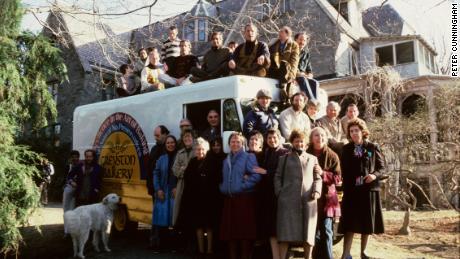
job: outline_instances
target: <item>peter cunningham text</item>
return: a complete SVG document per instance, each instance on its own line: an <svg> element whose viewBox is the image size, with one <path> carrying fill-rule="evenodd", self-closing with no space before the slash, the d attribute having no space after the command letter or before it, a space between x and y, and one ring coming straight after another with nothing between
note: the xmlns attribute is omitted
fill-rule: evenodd
<svg viewBox="0 0 460 259"><path fill-rule="evenodd" d="M450 68L452 77L458 77L459 75L459 56L458 52L460 45L459 47L458 32L458 9L459 5L457 1L453 0L451 4L451 38L452 36L451 45L451 52L452 50L451 59L451 66Z"/></svg>

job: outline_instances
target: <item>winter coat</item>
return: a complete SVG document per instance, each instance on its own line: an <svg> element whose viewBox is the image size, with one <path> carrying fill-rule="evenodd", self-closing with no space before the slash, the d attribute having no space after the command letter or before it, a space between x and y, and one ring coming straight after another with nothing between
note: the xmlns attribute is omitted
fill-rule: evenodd
<svg viewBox="0 0 460 259"><path fill-rule="evenodd" d="M184 173L190 160L195 156L193 149L188 152L185 148L180 150L179 150L176 156L172 169L173 173L177 178L176 193L174 206L173 213L173 225L175 224L179 213L181 204L182 196L184 188Z"/></svg>
<svg viewBox="0 0 460 259"><path fill-rule="evenodd" d="M344 146L341 161L343 180L342 216L338 230L339 233L345 233L349 232L365 234L377 234L384 233L384 224L380 198L380 181L384 176L384 161L382 153L377 145L368 141L364 141L359 152L355 152L356 147L353 141ZM364 177L370 174L374 174L377 178L370 183L364 183Z"/></svg>
<svg viewBox="0 0 460 259"><path fill-rule="evenodd" d="M269 129L273 128L278 129L279 122L273 109L269 108L267 110L263 110L258 104L251 111L247 113L243 125L243 132L246 138L249 139L250 133L256 130L260 132L264 136Z"/></svg>
<svg viewBox="0 0 460 259"><path fill-rule="evenodd" d="M311 60L311 56L309 50L305 47L301 50L300 50L298 66L298 72L303 72L307 74L308 73L312 73Z"/></svg>
<svg viewBox="0 0 460 259"><path fill-rule="evenodd" d="M318 215L320 219L327 217L338 217L341 215L340 210L340 206L335 186L343 181L341 179L341 174L340 161L338 155L329 147L325 146L317 158L319 164L323 171L322 179L323 179L322 195L318 201ZM308 154L316 155L312 145L307 149Z"/></svg>
<svg viewBox="0 0 460 259"><path fill-rule="evenodd" d="M255 191L255 186L260 180L261 176L252 169L257 166L258 166L255 155L248 153L242 149L235 154L230 153L224 161L223 164L223 173L222 171L223 180L220 185L220 189L221 193L227 196L232 196L237 195L243 193L249 193ZM245 175L247 176L245 180Z"/></svg>
<svg viewBox="0 0 460 259"><path fill-rule="evenodd" d="M284 75L286 82L296 78L297 69L299 61L299 47L297 43L290 39L285 43L284 51L280 49L281 42L278 39L269 49L270 53L271 63L269 73L270 75L270 71L279 69L283 63L286 68L287 73Z"/></svg>
<svg viewBox="0 0 460 259"><path fill-rule="evenodd" d="M150 149L148 167L147 173L148 172L146 179L146 183L148 192L148 194L154 197L155 189L154 191L153 177L153 173L152 173L156 167L157 160L163 155L166 153L165 146L164 144L158 144L158 143Z"/></svg>
<svg viewBox="0 0 460 259"><path fill-rule="evenodd" d="M154 181L153 181L155 192L155 199L153 214L153 225L168 227L168 226L172 226L172 220L174 204L174 199L172 196L172 191L176 186L177 182L177 178L172 173L172 161L170 161L170 155L164 153L158 160L156 164L155 170L153 171ZM164 200L160 200L157 192L161 189L164 193L165 198Z"/></svg>
<svg viewBox="0 0 460 259"><path fill-rule="evenodd" d="M182 201L183 203L180 207L179 225L193 229L203 227L216 227L220 221L220 215L222 204L222 195L219 190L219 185L221 180L222 158L209 151L203 160L198 160L196 157L191 159L184 173L184 180L185 184Z"/></svg>
<svg viewBox="0 0 460 259"><path fill-rule="evenodd" d="M277 237L279 242L305 242L314 246L317 221L317 201L312 198L312 193L316 192L321 194L322 182L321 176L313 171L314 165L318 163L317 158L303 151L300 155L294 151L280 158L274 180L275 194L278 198L277 207Z"/></svg>
<svg viewBox="0 0 460 259"><path fill-rule="evenodd" d="M98 195L101 190L102 174L102 167L100 167L97 163L93 163L93 170L91 171L91 175L90 179L91 183L90 188L90 195L89 200L92 202L97 202L98 198L99 198ZM75 197L79 197L79 196L83 182L84 175L83 171L84 163L82 166L77 169L76 178L77 187L75 193Z"/></svg>

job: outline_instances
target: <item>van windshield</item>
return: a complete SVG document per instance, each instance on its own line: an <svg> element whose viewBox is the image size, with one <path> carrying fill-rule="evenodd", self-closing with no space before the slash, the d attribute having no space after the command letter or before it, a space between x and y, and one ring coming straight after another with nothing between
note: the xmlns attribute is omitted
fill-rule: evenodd
<svg viewBox="0 0 460 259"><path fill-rule="evenodd" d="M253 109L251 108L255 105L256 99L254 98L244 98L240 100L241 108L242 111L244 117L247 113ZM270 104L270 108L272 108L275 112L276 115L279 115L282 110L280 108L280 103L278 102L271 102Z"/></svg>

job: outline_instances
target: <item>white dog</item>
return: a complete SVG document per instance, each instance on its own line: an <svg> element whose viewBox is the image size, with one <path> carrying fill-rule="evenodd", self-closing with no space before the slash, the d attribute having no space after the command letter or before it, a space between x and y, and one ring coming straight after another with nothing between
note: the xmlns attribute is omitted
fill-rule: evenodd
<svg viewBox="0 0 460 259"><path fill-rule="evenodd" d="M84 258L83 252L85 244L87 241L91 229L93 232L93 245L96 252L99 252L99 239L101 234L105 252L106 250L108 252L112 251L108 248L108 240L110 233L113 220L113 213L121 199L117 194L111 193L104 197L101 203L83 206L81 206L73 210L65 212L64 217L64 225L70 235L71 235L73 244L74 257Z"/></svg>

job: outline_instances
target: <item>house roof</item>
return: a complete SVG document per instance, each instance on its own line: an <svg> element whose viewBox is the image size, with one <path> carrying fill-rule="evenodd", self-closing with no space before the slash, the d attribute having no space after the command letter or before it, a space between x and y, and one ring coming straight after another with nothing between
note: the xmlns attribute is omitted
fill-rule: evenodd
<svg viewBox="0 0 460 259"><path fill-rule="evenodd" d="M438 54L434 48L420 35L406 35L402 36L398 35L387 35L387 36L367 37L361 38L360 37L359 42L366 42L371 41L375 42L382 41L389 41L387 40L393 41L412 40L416 39L418 40L428 49L436 56Z"/></svg>
<svg viewBox="0 0 460 259"><path fill-rule="evenodd" d="M371 36L398 35L402 35L404 27L409 28L415 35L415 31L402 17L390 4L388 4L381 6L377 6L369 8L362 13L362 20L364 28L369 32Z"/></svg>
<svg viewBox="0 0 460 259"><path fill-rule="evenodd" d="M352 27L348 21L344 19L328 0L314 0L320 7L324 12L332 21L332 22L337 24L337 26L340 30L342 32L346 34L353 39L357 41L360 37L364 37L369 36L364 32L362 32L356 28Z"/></svg>
<svg viewBox="0 0 460 259"><path fill-rule="evenodd" d="M216 6L212 4L205 0L199 0L195 6L190 10L190 15L194 17L213 17L217 16L217 10Z"/></svg>
<svg viewBox="0 0 460 259"><path fill-rule="evenodd" d="M131 37L131 32L116 34L109 26L98 21L96 16L85 14L72 14L65 12L53 12L49 15L55 15L65 28L67 36L69 35L71 43L76 51L83 67L86 72L92 72L92 66L99 66L116 70L122 63L126 63L128 59L129 46Z"/></svg>

